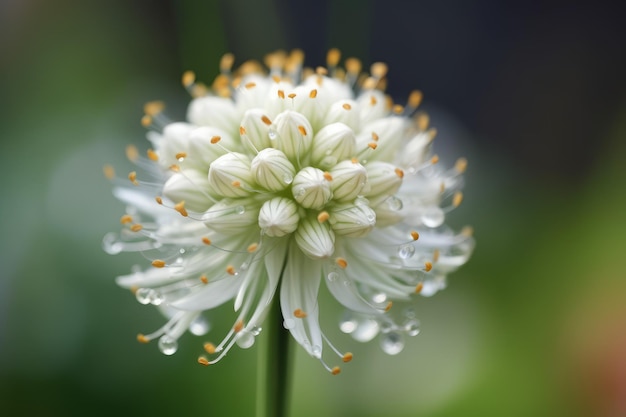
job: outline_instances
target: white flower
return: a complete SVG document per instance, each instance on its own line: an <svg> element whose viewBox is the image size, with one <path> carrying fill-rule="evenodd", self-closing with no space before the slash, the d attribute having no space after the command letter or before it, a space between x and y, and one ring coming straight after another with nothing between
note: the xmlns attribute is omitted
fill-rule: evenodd
<svg viewBox="0 0 626 417"><path fill-rule="evenodd" d="M252 345L278 289L284 324L298 343L333 373L340 372L323 358L328 351L346 362L353 356L332 346L319 325L318 291L322 281L348 312L339 328L361 342L380 335L382 349L391 355L402 351L404 335L417 335L418 323L409 311L394 316L393 300L408 300L413 294L430 295L445 287L445 276L466 262L475 244L468 230L456 234L443 224L447 213L460 204L464 159L448 170L441 169L430 149L435 130L428 128L428 117L415 113L422 94L413 91L406 106L393 105L381 90L385 86L386 65L379 63L372 65L371 74L362 73L358 60L346 59L346 70L337 67L338 50L329 53L329 69L303 70L301 53L270 55L269 76L262 73L258 64L246 63L232 72L232 55L224 56L222 71L210 89L196 82L192 73L186 73L182 81L194 98L189 107L186 123L168 123L160 103L148 103L142 123L150 128L148 158L140 157L133 146L128 149L128 157L144 170L116 182L115 195L128 205L121 234L108 234L103 242L107 252L139 251L152 260L152 266L118 278L119 285L132 289L140 303L156 305L170 320L154 333L137 336L142 343L158 338L160 351L169 355L176 351L178 338L187 330L200 336L210 328L202 312L232 301L236 313L231 331L218 344L205 343L209 356L198 359L204 365L219 361L235 343L244 349ZM106 168L107 175L113 179L112 168Z"/></svg>

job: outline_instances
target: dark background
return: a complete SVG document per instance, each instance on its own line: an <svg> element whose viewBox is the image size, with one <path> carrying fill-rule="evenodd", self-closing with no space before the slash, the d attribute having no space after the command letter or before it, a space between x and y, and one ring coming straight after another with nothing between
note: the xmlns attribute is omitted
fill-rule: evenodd
<svg viewBox="0 0 626 417"><path fill-rule="evenodd" d="M131 414L150 415L253 415L256 350L234 350L221 364L206 370L195 363L201 340L187 335L174 357L163 357L155 347L136 344L134 335L159 327L163 319L114 285L113 276L124 274L137 259L132 256L109 257L99 249L102 235L117 228L122 208L110 194L110 185L102 178L101 165L110 162L124 169L123 150L126 144L146 145L139 121L145 100L165 99L172 119L182 119L188 97L178 81L183 70L194 69L201 80L211 81L223 52L234 51L238 64L279 48L303 48L310 66L322 65L328 48L335 47L368 63L385 60L390 66L388 92L401 103L415 87L425 92L424 106L439 132L435 147L447 165L463 154L470 160L464 204L450 217L453 225L473 224L478 244L472 262L450 277L450 287L435 297L417 302L423 332L397 357L384 356L375 341L362 346L334 330L340 311L330 299L322 301L330 336L357 357L339 377L330 377L315 360L298 351L295 366L293 416L626 416L626 144L626 27L619 2L377 1L149 1L8 0L0 3L0 250L0 413L7 415L51 416ZM229 324L227 307L212 317L215 339Z"/></svg>

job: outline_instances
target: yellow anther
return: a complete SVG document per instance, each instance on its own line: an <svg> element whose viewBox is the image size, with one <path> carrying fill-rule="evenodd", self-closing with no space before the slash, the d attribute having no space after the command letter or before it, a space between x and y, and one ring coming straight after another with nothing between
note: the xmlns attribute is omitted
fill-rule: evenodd
<svg viewBox="0 0 626 417"><path fill-rule="evenodd" d="M216 352L216 348L214 344L209 342L205 342L203 346L204 349L207 353L212 355L213 354Z"/></svg>
<svg viewBox="0 0 626 417"><path fill-rule="evenodd" d="M153 150L152 149L148 149L146 153L147 153L147 157L151 160L156 162L157 160L158 162L158 157L157 153Z"/></svg>
<svg viewBox="0 0 626 417"><path fill-rule="evenodd" d="M129 288L129 289L134 296L140 287L136 285L134 285Z"/></svg>
<svg viewBox="0 0 626 417"><path fill-rule="evenodd" d="M217 136L213 136L210 140L211 145L212 144L216 144L217 143L221 140L221 136L215 135ZM245 130L242 125L240 128L240 134L243 129L243 134L245 134Z"/></svg>
<svg viewBox="0 0 626 417"><path fill-rule="evenodd" d="M278 90L277 93L278 97L282 99L286 98L285 97L285 94L283 90Z"/></svg>
<svg viewBox="0 0 626 417"><path fill-rule="evenodd" d="M427 132L432 142L436 136L438 132L436 128L431 128L430 129L429 128Z"/></svg>
<svg viewBox="0 0 626 417"><path fill-rule="evenodd" d="M235 333L239 333L244 328L244 324L242 320L238 320L235 324L233 328L235 332Z"/></svg>
<svg viewBox="0 0 626 417"><path fill-rule="evenodd" d="M317 219L319 223L323 223L327 221L328 220L330 216L328 212L324 211L322 211L322 212L318 214Z"/></svg>
<svg viewBox="0 0 626 417"><path fill-rule="evenodd" d="M370 104L371 106L375 106L377 104L377 100L375 96L373 95L371 95L370 98Z"/></svg>
<svg viewBox="0 0 626 417"><path fill-rule="evenodd" d="M239 131L240 135L242 135L242 136L246 134L246 128L245 130L244 126L240 126Z"/></svg>
<svg viewBox="0 0 626 417"><path fill-rule="evenodd" d="M437 164L439 162L439 158L438 155L434 155L431 159L431 164Z"/></svg>
<svg viewBox="0 0 626 417"><path fill-rule="evenodd" d="M125 224L133 222L132 221L132 216L125 214L120 219L121 224Z"/></svg>
<svg viewBox="0 0 626 417"><path fill-rule="evenodd" d="M371 136L372 136L373 141L377 142L379 140L379 136L376 132L372 132Z"/></svg>
<svg viewBox="0 0 626 417"><path fill-rule="evenodd" d="M382 62L377 62L373 64L372 64L370 68L370 71L373 76L377 78L381 78L385 76L387 73L388 69L387 64L386 64Z"/></svg>
<svg viewBox="0 0 626 417"><path fill-rule="evenodd" d="M297 96L296 95L295 93L290 93L289 95L288 93L288 98L293 99Z"/></svg>
<svg viewBox="0 0 626 417"><path fill-rule="evenodd" d="M458 207L461 203L463 199L463 195L462 192L459 191L455 193L452 200L452 203L454 207Z"/></svg>
<svg viewBox="0 0 626 417"><path fill-rule="evenodd" d="M398 168L396 168L395 171L394 171L399 178L403 178L404 176L404 171L402 169Z"/></svg>
<svg viewBox="0 0 626 417"><path fill-rule="evenodd" d="M241 182L237 180L233 180L231 183L232 186L237 188L241 187Z"/></svg>
<svg viewBox="0 0 626 417"><path fill-rule="evenodd" d="M348 265L347 261L343 258L341 257L339 257L335 259L336 264L340 267L340 268L345 269Z"/></svg>
<svg viewBox="0 0 626 417"><path fill-rule="evenodd" d="M236 272L234 266L230 265L229 264L226 268L226 272L231 275L235 275Z"/></svg>
<svg viewBox="0 0 626 417"><path fill-rule="evenodd" d="M268 126L272 124L272 122L267 116L263 115L261 118L262 122L267 125L268 125Z"/></svg>
<svg viewBox="0 0 626 417"><path fill-rule="evenodd" d="M204 237L203 236L202 241L205 245L211 245L212 242L211 241L208 237Z"/></svg>
<svg viewBox="0 0 626 417"><path fill-rule="evenodd" d="M163 203L162 198L160 196L156 196L155 199L156 202L160 205L164 204Z"/></svg>
<svg viewBox="0 0 626 417"><path fill-rule="evenodd" d="M169 169L174 172L178 172L180 171L180 167L176 164L171 164L173 165L170 165Z"/></svg>
<svg viewBox="0 0 626 417"><path fill-rule="evenodd" d="M130 230L134 232L138 232L142 230L143 228L144 227L140 224L135 224L130 227Z"/></svg>
<svg viewBox="0 0 626 417"><path fill-rule="evenodd" d="M413 240L416 241L419 239L419 234L418 232L413 230L413 231L410 232L410 234Z"/></svg>
<svg viewBox="0 0 626 417"><path fill-rule="evenodd" d="M344 363L346 363L350 362L353 358L353 354L351 352L347 352L343 355L342 359Z"/></svg>
<svg viewBox="0 0 626 417"><path fill-rule="evenodd" d="M395 104L392 109L392 111L396 114L402 114L404 111L404 107L402 105L396 104Z"/></svg>
<svg viewBox="0 0 626 417"><path fill-rule="evenodd" d="M250 253L252 253L256 252L259 246L258 243L252 243L247 247L247 251Z"/></svg>
<svg viewBox="0 0 626 417"><path fill-rule="evenodd" d="M356 157L352 157L354 158L351 158L351 162L354 164L358 164L359 162L357 158Z"/></svg>
<svg viewBox="0 0 626 417"><path fill-rule="evenodd" d="M281 78L277 75L273 75L272 78L272 79L275 83L279 83L281 82ZM280 98L284 98L284 94L283 93L283 97ZM283 90L278 90L281 91ZM280 94L279 95L280 97Z"/></svg>
<svg viewBox="0 0 626 417"><path fill-rule="evenodd" d="M204 366L209 366L210 364L209 360L205 357L203 356L199 356L197 360L198 363Z"/></svg>
<svg viewBox="0 0 626 417"><path fill-rule="evenodd" d="M252 82L249 82L244 85L244 87L247 89L251 89L255 87L256 87L256 83Z"/></svg>
<svg viewBox="0 0 626 417"><path fill-rule="evenodd" d="M312 89L309 94L309 97L312 98L316 98L317 94L317 89Z"/></svg>
<svg viewBox="0 0 626 417"><path fill-rule="evenodd" d="M133 171L129 173L128 178L134 186L139 184L137 181L137 175L135 171Z"/></svg>
<svg viewBox="0 0 626 417"><path fill-rule="evenodd" d="M341 53L339 49L335 48L333 48L328 51L327 56L327 64L329 67L333 67L337 66L341 57Z"/></svg>
<svg viewBox="0 0 626 417"><path fill-rule="evenodd" d="M415 90L410 93L408 100L408 106L412 107L413 108L417 108L420 104L422 100L423 96L422 92L418 90Z"/></svg>
<svg viewBox="0 0 626 417"><path fill-rule="evenodd" d="M316 74L323 76L328 74L328 72L326 68L321 66L318 66L315 70Z"/></svg>
<svg viewBox="0 0 626 417"><path fill-rule="evenodd" d="M432 263L428 261L424 263L425 267L425 271L428 272L432 270Z"/></svg>
<svg viewBox="0 0 626 417"><path fill-rule="evenodd" d="M307 317L307 315L304 311L299 308L295 310L294 311L293 313L296 318L298 318L302 319L306 317Z"/></svg>
<svg viewBox="0 0 626 417"><path fill-rule="evenodd" d="M342 106L343 109L347 110L351 110L352 107L351 106L349 103L344 103Z"/></svg>
<svg viewBox="0 0 626 417"><path fill-rule="evenodd" d="M324 179L329 182L333 180L333 178L331 174L329 172L325 171L323 174Z"/></svg>
<svg viewBox="0 0 626 417"><path fill-rule="evenodd" d="M460 173L464 173L466 171L467 165L468 163L466 158L460 158L456 161L455 165L455 169Z"/></svg>
<svg viewBox="0 0 626 417"><path fill-rule="evenodd" d="M355 58L349 58L345 60L345 66L347 71L352 74L357 74L361 72L362 66L361 61Z"/></svg>
<svg viewBox="0 0 626 417"><path fill-rule="evenodd" d="M140 333L136 335L138 336L136 337L138 342L143 343L145 344L150 342L150 339L149 339L143 334Z"/></svg>
<svg viewBox="0 0 626 417"><path fill-rule="evenodd" d="M188 70L183 73L182 78L182 84L185 88L189 88L190 86L194 84L195 80L196 77L194 72Z"/></svg>
<svg viewBox="0 0 626 417"><path fill-rule="evenodd" d="M430 122L430 119L427 113L419 113L416 117L416 123L418 127L421 131L423 131L427 130Z"/></svg>
<svg viewBox="0 0 626 417"><path fill-rule="evenodd" d="M223 72L229 72L233 66L235 57L232 53L226 53L221 57L220 64L220 71Z"/></svg>
<svg viewBox="0 0 626 417"><path fill-rule="evenodd" d="M440 250L438 249L434 249L433 254L433 262L437 262L439 259L440 254Z"/></svg>
<svg viewBox="0 0 626 417"><path fill-rule="evenodd" d="M415 288L415 293L418 294L422 291L423 287L423 283L421 282L417 284Z"/></svg>
<svg viewBox="0 0 626 417"><path fill-rule="evenodd" d="M445 191L445 184L443 181L440 185L440 194L443 194Z"/></svg>
<svg viewBox="0 0 626 417"><path fill-rule="evenodd" d="M469 226L465 226L461 231L461 235L468 237L470 237L473 235L474 231L473 227Z"/></svg>
<svg viewBox="0 0 626 417"><path fill-rule="evenodd" d="M209 281L207 277L205 276L207 275L203 275L201 276L200 277L200 281L204 284L208 284Z"/></svg>
<svg viewBox="0 0 626 417"><path fill-rule="evenodd" d="M162 268L166 265L165 261L158 259L156 259L151 262L152 266L158 268Z"/></svg>
<svg viewBox="0 0 626 417"><path fill-rule="evenodd" d="M152 123L152 117L148 115L144 115L141 119L141 125L146 128L150 126Z"/></svg>
<svg viewBox="0 0 626 417"><path fill-rule="evenodd" d="M151 101L144 104L144 113L149 116L154 116L160 113L164 110L165 106L164 102L160 101Z"/></svg>
<svg viewBox="0 0 626 417"><path fill-rule="evenodd" d="M131 162L135 162L138 158L139 157L139 153L137 149L134 145L128 145L126 148L126 156Z"/></svg>
<svg viewBox="0 0 626 417"><path fill-rule="evenodd" d="M208 90L206 86L201 83L197 83L192 86L191 90L190 94L191 93L192 97L196 98L205 96L208 94Z"/></svg>
<svg viewBox="0 0 626 417"><path fill-rule="evenodd" d="M184 206L185 206L185 201L183 200L176 204L175 203L174 209L178 212L184 217L187 217L188 215L188 214Z"/></svg>
<svg viewBox="0 0 626 417"><path fill-rule="evenodd" d="M336 375L340 374L341 370L342 369L338 366L336 366L331 369L331 373L332 375Z"/></svg>
<svg viewBox="0 0 626 417"><path fill-rule="evenodd" d="M373 150L375 150L377 147L378 146L376 142L370 142L369 144L368 142L368 147L372 149Z"/></svg>
<svg viewBox="0 0 626 417"><path fill-rule="evenodd" d="M175 155L175 159L180 160L186 158L187 154L184 152L180 152Z"/></svg>
<svg viewBox="0 0 626 417"><path fill-rule="evenodd" d="M389 301L386 306L384 310L386 312L387 312L392 308L393 304L393 302L391 301Z"/></svg>
<svg viewBox="0 0 626 417"><path fill-rule="evenodd" d="M307 131L305 127L301 125L299 125L298 128L298 130L302 136L306 136L307 135Z"/></svg>

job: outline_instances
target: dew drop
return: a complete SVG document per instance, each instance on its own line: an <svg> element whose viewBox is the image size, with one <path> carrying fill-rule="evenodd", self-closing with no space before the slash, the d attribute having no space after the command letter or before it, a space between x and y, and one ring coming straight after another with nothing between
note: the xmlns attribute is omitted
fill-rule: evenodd
<svg viewBox="0 0 626 417"><path fill-rule="evenodd" d="M336 272L330 272L329 274L328 272L327 278L329 282L333 282L337 280L339 276L340 275Z"/></svg>
<svg viewBox="0 0 626 417"><path fill-rule="evenodd" d="M236 342L239 347L243 349L247 349L253 346L255 341L255 337L254 336L251 332L245 331L241 331L237 336Z"/></svg>
<svg viewBox="0 0 626 417"><path fill-rule="evenodd" d="M394 211L398 211L402 209L403 205L402 200L394 196L393 196L391 197L390 197L386 200L389 208L390 209Z"/></svg>
<svg viewBox="0 0 626 417"><path fill-rule="evenodd" d="M261 333L262 329L263 328L256 326L252 326L254 327L251 327L250 331L254 336L258 336Z"/></svg>
<svg viewBox="0 0 626 417"><path fill-rule="evenodd" d="M274 128L270 127L268 131L268 136L270 140L275 140L277 138L277 134Z"/></svg>
<svg viewBox="0 0 626 417"><path fill-rule="evenodd" d="M287 184L291 184L293 181L293 176L291 174L287 173L283 175L283 181Z"/></svg>
<svg viewBox="0 0 626 417"><path fill-rule="evenodd" d="M178 344L177 340L168 335L164 335L159 339L158 344L159 350L166 355L171 355L176 352L178 348Z"/></svg>
<svg viewBox="0 0 626 417"><path fill-rule="evenodd" d="M299 188L296 193L295 195L296 197L300 197L304 196L304 195L306 192L305 188Z"/></svg>
<svg viewBox="0 0 626 417"><path fill-rule="evenodd" d="M179 251L180 254L182 254L186 253L186 250L184 248L180 248Z"/></svg>
<svg viewBox="0 0 626 417"><path fill-rule="evenodd" d="M209 322L202 316L198 316L191 322L189 326L189 330L193 335L200 336L207 334L211 327Z"/></svg>
<svg viewBox="0 0 626 417"><path fill-rule="evenodd" d="M283 327L286 329L292 329L295 325L295 321L292 319L285 319L283 323Z"/></svg>
<svg viewBox="0 0 626 417"><path fill-rule="evenodd" d="M379 293L377 293L372 296L372 301L377 304L381 304L385 302L387 300L387 296L385 293L381 292Z"/></svg>
<svg viewBox="0 0 626 417"><path fill-rule="evenodd" d="M159 291L152 289L151 289L148 294L149 303L156 306L160 305L164 301L164 297Z"/></svg>
<svg viewBox="0 0 626 417"><path fill-rule="evenodd" d="M235 208L235 213L240 215L245 213L245 207L241 205L237 206Z"/></svg>
<svg viewBox="0 0 626 417"><path fill-rule="evenodd" d="M321 346L317 345L314 345L312 348L312 355L317 358L320 358L321 356L322 350Z"/></svg>
<svg viewBox="0 0 626 417"><path fill-rule="evenodd" d="M404 338L401 333L395 332L390 332L381 336L380 343L381 349L386 353L390 355L395 355L399 353L403 350L404 346Z"/></svg>
<svg viewBox="0 0 626 417"><path fill-rule="evenodd" d="M407 245L402 245L398 250L398 256L402 259L408 259L414 256L415 252L415 250L414 246L410 244L405 244Z"/></svg>
<svg viewBox="0 0 626 417"><path fill-rule="evenodd" d="M393 330L395 330L396 326L391 322L390 321L386 321L382 323L381 322L380 329L381 333L388 333Z"/></svg>
<svg viewBox="0 0 626 417"><path fill-rule="evenodd" d="M150 297L150 293L152 290L148 288L139 288L135 293L136 298L138 302L144 305L146 305L150 303L151 302Z"/></svg>
<svg viewBox="0 0 626 417"><path fill-rule="evenodd" d="M374 222L376 218L375 213L371 212L366 215L366 218L370 224Z"/></svg>
<svg viewBox="0 0 626 417"><path fill-rule="evenodd" d="M428 208L424 214L422 214L421 219L424 225L431 228L440 226L445 220L445 215L443 211L440 207L433 206L433 207Z"/></svg>
<svg viewBox="0 0 626 417"><path fill-rule="evenodd" d="M347 312L346 312L340 320L339 325L340 330L344 333L349 334L353 333L357 327L358 326L358 322L351 313Z"/></svg>
<svg viewBox="0 0 626 417"><path fill-rule="evenodd" d="M417 336L420 332L420 324L418 320L414 319L410 319L406 321L405 321L403 325L405 331L407 335L412 337Z"/></svg>
<svg viewBox="0 0 626 417"><path fill-rule="evenodd" d="M239 271L246 271L248 269L249 265L249 263L247 262L243 262L239 268Z"/></svg>
<svg viewBox="0 0 626 417"><path fill-rule="evenodd" d="M352 337L356 340L360 342L367 342L373 339L379 332L380 328L378 322L372 319L364 319L359 322L354 332L351 333Z"/></svg>

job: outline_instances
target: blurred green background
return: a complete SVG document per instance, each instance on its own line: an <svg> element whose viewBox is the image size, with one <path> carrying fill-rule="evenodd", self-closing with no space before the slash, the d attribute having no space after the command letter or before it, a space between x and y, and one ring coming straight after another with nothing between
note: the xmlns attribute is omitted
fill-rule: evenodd
<svg viewBox="0 0 626 417"><path fill-rule="evenodd" d="M299 348L296 355L291 416L320 416L611 416L626 416L626 124L626 31L618 3L535 1L513 4L493 0L434 2L389 0L341 1L150 1L8 0L0 3L0 175L3 180L0 206L0 414L7 416L150 415L251 416L254 410L256 349L234 349L224 361L208 369L195 364L203 338L184 336L178 354L168 358L154 346L137 344L134 335L158 328L163 320L154 309L139 305L130 294L116 287L113 279L141 260L132 255L107 256L100 249L103 234L118 229L122 207L112 196L100 167L109 161L125 173L124 146L129 143L146 147L140 121L143 101L165 99L172 119L182 119L188 97L178 81L183 70L194 69L201 80L209 81L216 75L219 56L234 51L239 63L279 48L303 47L311 66L322 64L326 49L336 47L369 63L380 60L390 64L389 92L401 102L413 87L425 91L425 106L439 132L435 149L449 165L462 154L470 159L464 205L450 217L453 226L474 225L478 246L470 263L452 276L447 290L416 305L423 331L396 357L384 355L375 341L361 345L334 329L341 312L331 300L322 301L329 336L341 347L354 352L356 359L334 378ZM232 319L228 307L212 315L213 340L225 332Z"/></svg>

